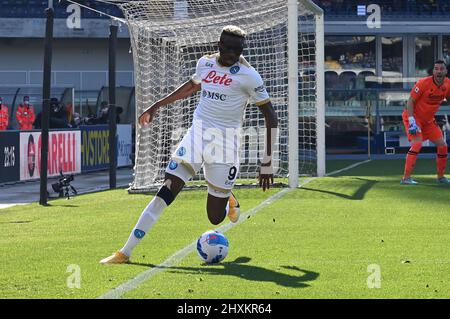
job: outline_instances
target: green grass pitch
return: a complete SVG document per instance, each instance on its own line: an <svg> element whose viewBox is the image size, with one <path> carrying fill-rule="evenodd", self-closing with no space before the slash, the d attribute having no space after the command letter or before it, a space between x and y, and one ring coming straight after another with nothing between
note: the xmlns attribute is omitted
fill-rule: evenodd
<svg viewBox="0 0 450 319"><path fill-rule="evenodd" d="M435 160L419 159L414 177L422 184L415 186L400 186L399 182L403 168L403 160L373 161L331 177L315 179L299 189L293 190L225 233L230 243L229 255L218 265L204 265L199 259L196 252L192 252L178 263L169 267L122 296L130 298L450 298L450 231L450 187L436 184ZM78 196L70 200L54 200L47 209L35 204L0 210L0 298L96 298L143 272L161 263L174 253L188 245L206 230L213 229L205 214L206 190L182 192L134 252L132 264L105 266L98 263L100 259L121 248L143 209L152 197L148 195L130 195L123 189ZM264 193L258 189L237 189L236 193L244 213L281 190L276 188ZM327 162L329 172L352 164L347 161ZM74 269L80 274L79 288L73 287Z"/></svg>

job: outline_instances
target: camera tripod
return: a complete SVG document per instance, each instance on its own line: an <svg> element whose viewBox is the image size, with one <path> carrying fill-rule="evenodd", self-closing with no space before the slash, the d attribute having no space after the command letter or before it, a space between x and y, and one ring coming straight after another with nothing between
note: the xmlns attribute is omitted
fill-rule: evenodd
<svg viewBox="0 0 450 319"><path fill-rule="evenodd" d="M66 185L68 186L63 186L60 191L59 196L60 197L67 197L67 200L71 199L70 198L70 191L72 191L73 195L77 195L77 190L71 185Z"/></svg>

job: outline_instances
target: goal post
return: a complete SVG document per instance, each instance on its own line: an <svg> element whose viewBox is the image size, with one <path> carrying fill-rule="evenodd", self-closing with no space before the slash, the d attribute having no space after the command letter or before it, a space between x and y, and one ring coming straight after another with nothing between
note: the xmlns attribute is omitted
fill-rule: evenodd
<svg viewBox="0 0 450 319"><path fill-rule="evenodd" d="M288 160L288 177L289 187L294 188L298 187L299 183L299 159L298 155L299 147L298 143L299 133L298 127L299 109L299 94L298 86L299 74L298 59L299 55L298 44L298 12L299 8L297 0L288 0L288 11L287 34L288 78L288 141L289 145Z"/></svg>
<svg viewBox="0 0 450 319"><path fill-rule="evenodd" d="M217 52L217 41L224 25L236 25L247 31L246 46L242 55L261 74L279 120L273 162L275 177L291 187L297 187L301 176L322 176L325 172L324 114L323 31L323 11L310 0L180 0L118 1L110 0L121 8L128 25L132 47L135 76L136 117L152 103L164 97L190 78L195 72L196 62L204 55ZM164 173L172 152L192 123L193 114L201 92L160 109L151 124L146 127L136 126L136 155L134 180L129 192L143 192L155 189L163 181ZM260 162L263 156L265 127L264 118L256 105L248 104L245 110L241 143L239 183L254 184ZM194 179L203 180L201 172Z"/></svg>
<svg viewBox="0 0 450 319"><path fill-rule="evenodd" d="M320 177L325 176L326 172L326 153L325 130L325 122L326 118L325 113L325 74L324 63L325 59L324 44L324 19L323 10L313 3L310 3L312 12L316 12L316 19L315 23L316 33L316 61L320 61L316 65L316 72L317 76L316 85L317 96L316 105L316 121L317 129L316 127L317 136L316 140L317 154L317 176Z"/></svg>

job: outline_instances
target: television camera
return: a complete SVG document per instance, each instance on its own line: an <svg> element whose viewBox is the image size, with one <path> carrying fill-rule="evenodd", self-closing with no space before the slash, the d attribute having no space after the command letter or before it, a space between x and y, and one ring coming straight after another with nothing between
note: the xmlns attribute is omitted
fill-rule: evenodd
<svg viewBox="0 0 450 319"><path fill-rule="evenodd" d="M70 193L72 192L73 195L77 195L77 190L70 184L74 179L74 175L70 175L66 176L60 170L60 177L58 181L58 182L51 184L52 187L55 192L59 194L59 197L67 197L67 199L70 199Z"/></svg>

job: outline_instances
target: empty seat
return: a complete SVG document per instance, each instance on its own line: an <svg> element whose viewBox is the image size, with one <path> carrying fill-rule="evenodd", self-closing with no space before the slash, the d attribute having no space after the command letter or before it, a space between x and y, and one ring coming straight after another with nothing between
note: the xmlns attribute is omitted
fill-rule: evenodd
<svg viewBox="0 0 450 319"><path fill-rule="evenodd" d="M339 75L338 88L345 89L355 89L356 87L356 73L352 71L344 71Z"/></svg>

